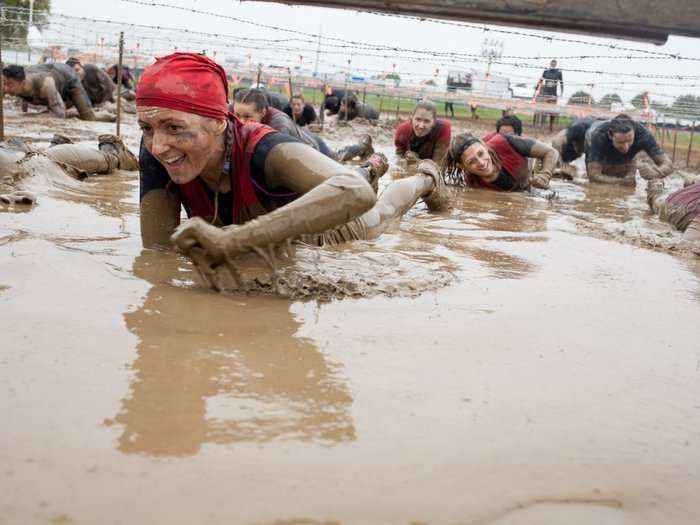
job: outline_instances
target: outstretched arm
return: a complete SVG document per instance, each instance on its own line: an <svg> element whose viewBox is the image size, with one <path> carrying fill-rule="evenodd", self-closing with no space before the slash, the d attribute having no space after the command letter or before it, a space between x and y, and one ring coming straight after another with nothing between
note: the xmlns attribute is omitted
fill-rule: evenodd
<svg viewBox="0 0 700 525"><path fill-rule="evenodd" d="M343 224L359 216L374 205L376 198L370 185L356 173L303 144L295 143L282 143L273 147L267 157L264 167L266 182L270 188L283 187L302 194L298 199L276 210L241 225L231 226L221 229L208 225L202 220L193 219L182 225L172 237L173 243L186 254L196 247L200 253L198 263L214 268L228 259L247 252L295 239L303 235L320 233Z"/></svg>

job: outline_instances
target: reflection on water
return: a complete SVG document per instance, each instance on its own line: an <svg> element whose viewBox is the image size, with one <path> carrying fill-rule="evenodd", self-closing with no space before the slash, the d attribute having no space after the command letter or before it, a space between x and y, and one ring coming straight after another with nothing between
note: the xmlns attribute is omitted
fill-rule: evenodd
<svg viewBox="0 0 700 525"><path fill-rule="evenodd" d="M204 443L264 442L280 439L311 440L332 443L354 440L355 432L350 412L352 398L338 376L338 372L309 341L295 336L299 326L292 316L288 302L271 298L236 297L158 283L148 292L142 307L123 315L128 329L138 337L137 357L132 366L134 377L130 395L122 401L122 409L113 421L124 426L118 447L123 453L141 453L157 456L182 456L196 454ZM140 267L147 267L148 277L153 278L159 255L146 252L135 262L134 273L143 276Z"/></svg>

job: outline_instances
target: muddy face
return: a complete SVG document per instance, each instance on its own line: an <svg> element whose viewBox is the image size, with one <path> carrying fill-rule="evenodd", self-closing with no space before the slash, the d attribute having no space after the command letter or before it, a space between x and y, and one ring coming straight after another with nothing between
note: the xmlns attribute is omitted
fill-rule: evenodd
<svg viewBox="0 0 700 525"><path fill-rule="evenodd" d="M635 136L634 130L630 130L629 132L625 133L614 133L610 135L610 139L613 146L616 150L622 154L626 154L629 150L634 142Z"/></svg>
<svg viewBox="0 0 700 525"><path fill-rule="evenodd" d="M499 128L498 133L505 136L508 135L515 135L516 133L514 127L509 125L503 125Z"/></svg>
<svg viewBox="0 0 700 525"><path fill-rule="evenodd" d="M483 143L477 142L468 147L462 154L459 162L460 166L464 171L480 177L486 177L490 175L493 168L493 164L488 150Z"/></svg>
<svg viewBox="0 0 700 525"><path fill-rule="evenodd" d="M238 118L245 122L262 122L266 112L266 110L257 108L254 102L245 103L241 102L235 102L234 107L234 112Z"/></svg>
<svg viewBox="0 0 700 525"><path fill-rule="evenodd" d="M431 112L422 108L417 108L411 120L414 134L418 137L423 137L429 134L435 125L435 118Z"/></svg>
<svg viewBox="0 0 700 525"><path fill-rule="evenodd" d="M172 180L178 184L185 184L206 173L220 171L223 158L223 144L226 122L174 110L157 108L139 107L138 112L138 122L143 134L144 147L164 166Z"/></svg>
<svg viewBox="0 0 700 525"><path fill-rule="evenodd" d="M290 105L292 110L293 115L298 116L302 114L304 106L304 102L303 99L298 98L294 98L290 101Z"/></svg>
<svg viewBox="0 0 700 525"><path fill-rule="evenodd" d="M23 81L8 78L4 76L2 78L4 86L4 90L5 94L14 96L18 96L23 94Z"/></svg>

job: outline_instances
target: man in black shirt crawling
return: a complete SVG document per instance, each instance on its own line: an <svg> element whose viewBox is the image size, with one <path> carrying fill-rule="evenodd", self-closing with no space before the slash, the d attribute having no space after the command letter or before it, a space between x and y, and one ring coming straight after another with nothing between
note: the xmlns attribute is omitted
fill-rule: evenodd
<svg viewBox="0 0 700 525"><path fill-rule="evenodd" d="M618 183L635 186L635 172L639 169L641 177L648 180L661 179L672 173L674 165L658 144L653 136L641 123L634 121L627 115L621 114L612 119L593 122L586 132L584 145L587 176L591 182ZM653 162L638 165L635 156L643 150Z"/></svg>

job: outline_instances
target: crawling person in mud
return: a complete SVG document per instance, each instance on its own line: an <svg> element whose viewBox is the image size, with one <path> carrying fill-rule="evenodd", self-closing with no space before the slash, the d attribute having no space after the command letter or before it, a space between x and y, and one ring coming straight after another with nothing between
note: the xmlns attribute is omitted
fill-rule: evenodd
<svg viewBox="0 0 700 525"><path fill-rule="evenodd" d="M409 163L414 163L419 160L430 159L440 165L444 161L451 139L451 126L449 120L437 118L437 109L435 104L428 100L421 100L416 105L409 121L403 122L397 127L394 138L395 150L397 156L404 159Z"/></svg>
<svg viewBox="0 0 700 525"><path fill-rule="evenodd" d="M369 120L377 120L379 117L379 113L377 109L370 105L359 101L355 95L350 95L340 99L340 107L338 113L338 120L353 120L356 118L363 118Z"/></svg>
<svg viewBox="0 0 700 525"><path fill-rule="evenodd" d="M285 106L283 111L300 127L304 127L317 121L316 113L312 105L305 102L304 97L300 94L294 94L290 99L289 104Z"/></svg>
<svg viewBox="0 0 700 525"><path fill-rule="evenodd" d="M664 178L673 172L673 166L671 161L658 144L653 136L642 123L634 121L627 115L621 114L612 119L593 122L585 133L584 147L587 177L592 182L631 185L636 185L635 175L638 168L642 178L649 180ZM638 164L635 157L643 150L654 163Z"/></svg>
<svg viewBox="0 0 700 525"><path fill-rule="evenodd" d="M109 102L115 102L114 98L115 86L107 73L94 64L85 64L84 66L78 58L71 57L64 63L74 69L84 88L93 106Z"/></svg>
<svg viewBox="0 0 700 525"><path fill-rule="evenodd" d="M522 136L522 122L516 115L505 115L496 122L496 130L482 137L482 141L487 141L492 138L495 134L508 135Z"/></svg>
<svg viewBox="0 0 700 525"><path fill-rule="evenodd" d="M366 167L355 171L325 156L296 139L257 122L243 122L228 111L226 74L219 65L207 57L192 53L176 53L159 59L145 71L137 88L138 121L144 135L140 158L140 218L143 243L145 247L172 244L191 257L211 286L218 287L217 268L223 265L235 274L234 257L298 239L317 246L377 237L422 198L432 210L446 207L444 186L436 165L429 161L420 166L416 176L391 183L377 200L370 182L387 171L386 158L374 153ZM191 219L179 227L181 205Z"/></svg>
<svg viewBox="0 0 700 525"><path fill-rule="evenodd" d="M349 90L332 88L330 85L324 85L323 90L324 98L322 104L321 111L325 111L328 116L336 115L340 110L342 100L346 97L353 96L353 92Z"/></svg>
<svg viewBox="0 0 700 525"><path fill-rule="evenodd" d="M60 118L66 118L66 108L74 105L78 112L79 118L83 120L113 122L116 118L107 112L94 112L90 100L73 68L64 64L40 64L26 67L14 65L6 66L2 71L5 93L22 99L26 102L36 105L47 106L53 115Z"/></svg>
<svg viewBox="0 0 700 525"><path fill-rule="evenodd" d="M124 65L122 67L122 99L129 101L135 101L134 80L129 67ZM119 77L118 73L119 69L117 64L112 64L107 68L106 72L110 77L114 85L117 86Z"/></svg>
<svg viewBox="0 0 700 525"><path fill-rule="evenodd" d="M654 179L648 182L647 189L647 201L652 211L659 215L660 219L669 223L677 230L682 231L684 240L695 242L700 246L700 181L690 182L685 187L667 196L663 196L664 180Z"/></svg>
<svg viewBox="0 0 700 525"><path fill-rule="evenodd" d="M583 155L585 148L585 139L587 131L589 130L593 123L600 120L592 117L585 117L587 118L574 119L567 128L558 132L552 139L551 144L559 152L559 162L557 168L555 169L554 176L561 176L562 178L573 179L577 172L576 167L570 164Z"/></svg>
<svg viewBox="0 0 700 525"><path fill-rule="evenodd" d="M110 174L116 169L131 171L138 170L138 161L118 137L111 135L99 135L98 140L98 148L94 149L82 144L74 144L65 136L55 135L50 147L42 151L37 151L20 141L8 141L0 144L0 173L3 177L0 181L0 202L7 204L32 204L36 202L36 196L25 188L31 181L31 177L38 174L47 177L59 177L67 175L80 181L93 174L102 175Z"/></svg>
<svg viewBox="0 0 700 525"><path fill-rule="evenodd" d="M251 121L264 124L282 133L300 140L328 157L344 162L357 158L362 161L367 160L373 152L372 137L365 133L357 144L347 146L336 152L331 149L320 136L302 128L298 125L285 113L268 105L268 100L264 91L257 89L243 89L236 92L233 107L233 111L238 118L245 122Z"/></svg>
<svg viewBox="0 0 700 525"><path fill-rule="evenodd" d="M452 140L444 164L444 175L449 184L483 188L498 191L514 191L527 190L531 186L543 189L549 188L549 183L558 159L558 152L548 145L533 139L497 133L482 141L468 132L455 136ZM528 159L540 160L541 168L534 172L529 172Z"/></svg>

